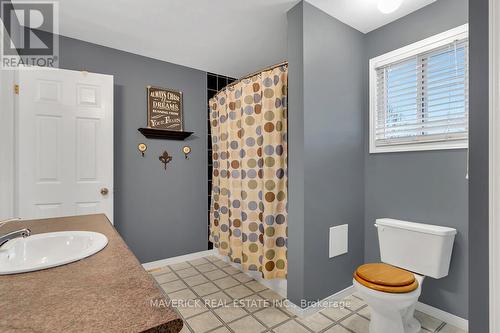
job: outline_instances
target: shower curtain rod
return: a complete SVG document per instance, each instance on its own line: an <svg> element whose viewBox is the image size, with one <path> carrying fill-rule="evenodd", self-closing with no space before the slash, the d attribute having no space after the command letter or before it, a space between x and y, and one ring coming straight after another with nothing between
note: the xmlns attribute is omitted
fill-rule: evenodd
<svg viewBox="0 0 500 333"><path fill-rule="evenodd" d="M288 65L288 61L284 61L267 67L263 68L265 69L260 69L259 71L253 72L244 76L233 82L227 85L221 89L217 91L217 92L214 96L216 95L223 90L228 88L236 84L245 79L249 78L258 74L262 72L276 68L284 65Z"/></svg>

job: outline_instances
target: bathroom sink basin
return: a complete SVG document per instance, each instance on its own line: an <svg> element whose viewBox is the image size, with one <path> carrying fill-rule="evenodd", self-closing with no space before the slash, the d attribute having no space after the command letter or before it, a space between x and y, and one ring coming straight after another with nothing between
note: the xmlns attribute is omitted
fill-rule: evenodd
<svg viewBox="0 0 500 333"><path fill-rule="evenodd" d="M100 233L85 231L66 231L62 232L54 232L38 234L23 238L17 238L6 243L0 249L0 275L28 272L40 270L67 264L90 256L100 251L107 245L108 241L107 237Z"/></svg>

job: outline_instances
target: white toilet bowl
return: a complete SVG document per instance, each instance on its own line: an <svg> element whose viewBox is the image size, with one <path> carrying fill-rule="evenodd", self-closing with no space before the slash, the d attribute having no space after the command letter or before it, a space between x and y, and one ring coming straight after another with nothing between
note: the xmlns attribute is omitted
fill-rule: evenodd
<svg viewBox="0 0 500 333"><path fill-rule="evenodd" d="M415 274L415 278L418 282L418 287L413 291L406 293L391 293L379 291L369 288L361 284L353 278L353 283L360 296L368 305L371 311L370 326L369 325L370 333L415 333L420 332L421 326L418 320L414 318L414 313L416 304L421 293L421 285L424 278L425 277Z"/></svg>

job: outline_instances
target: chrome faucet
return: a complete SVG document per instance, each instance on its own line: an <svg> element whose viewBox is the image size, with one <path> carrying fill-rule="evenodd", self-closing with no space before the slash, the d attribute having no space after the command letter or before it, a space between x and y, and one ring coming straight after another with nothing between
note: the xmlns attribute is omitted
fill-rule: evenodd
<svg viewBox="0 0 500 333"><path fill-rule="evenodd" d="M0 247L2 246L9 241L13 239L18 238L20 237L25 238L31 235L31 230L27 228L23 228L3 235L0 234ZM0 227L12 221L17 221L21 219L17 218L12 218L14 219L9 219L1 221L0 222Z"/></svg>

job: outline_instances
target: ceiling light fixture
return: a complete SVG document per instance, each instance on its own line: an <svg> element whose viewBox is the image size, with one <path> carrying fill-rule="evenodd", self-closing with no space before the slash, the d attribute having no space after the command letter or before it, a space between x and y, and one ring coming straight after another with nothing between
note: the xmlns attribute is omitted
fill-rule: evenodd
<svg viewBox="0 0 500 333"><path fill-rule="evenodd" d="M379 11L385 14L388 14L393 12L397 10L401 5L403 1L404 0L379 0L377 6Z"/></svg>

